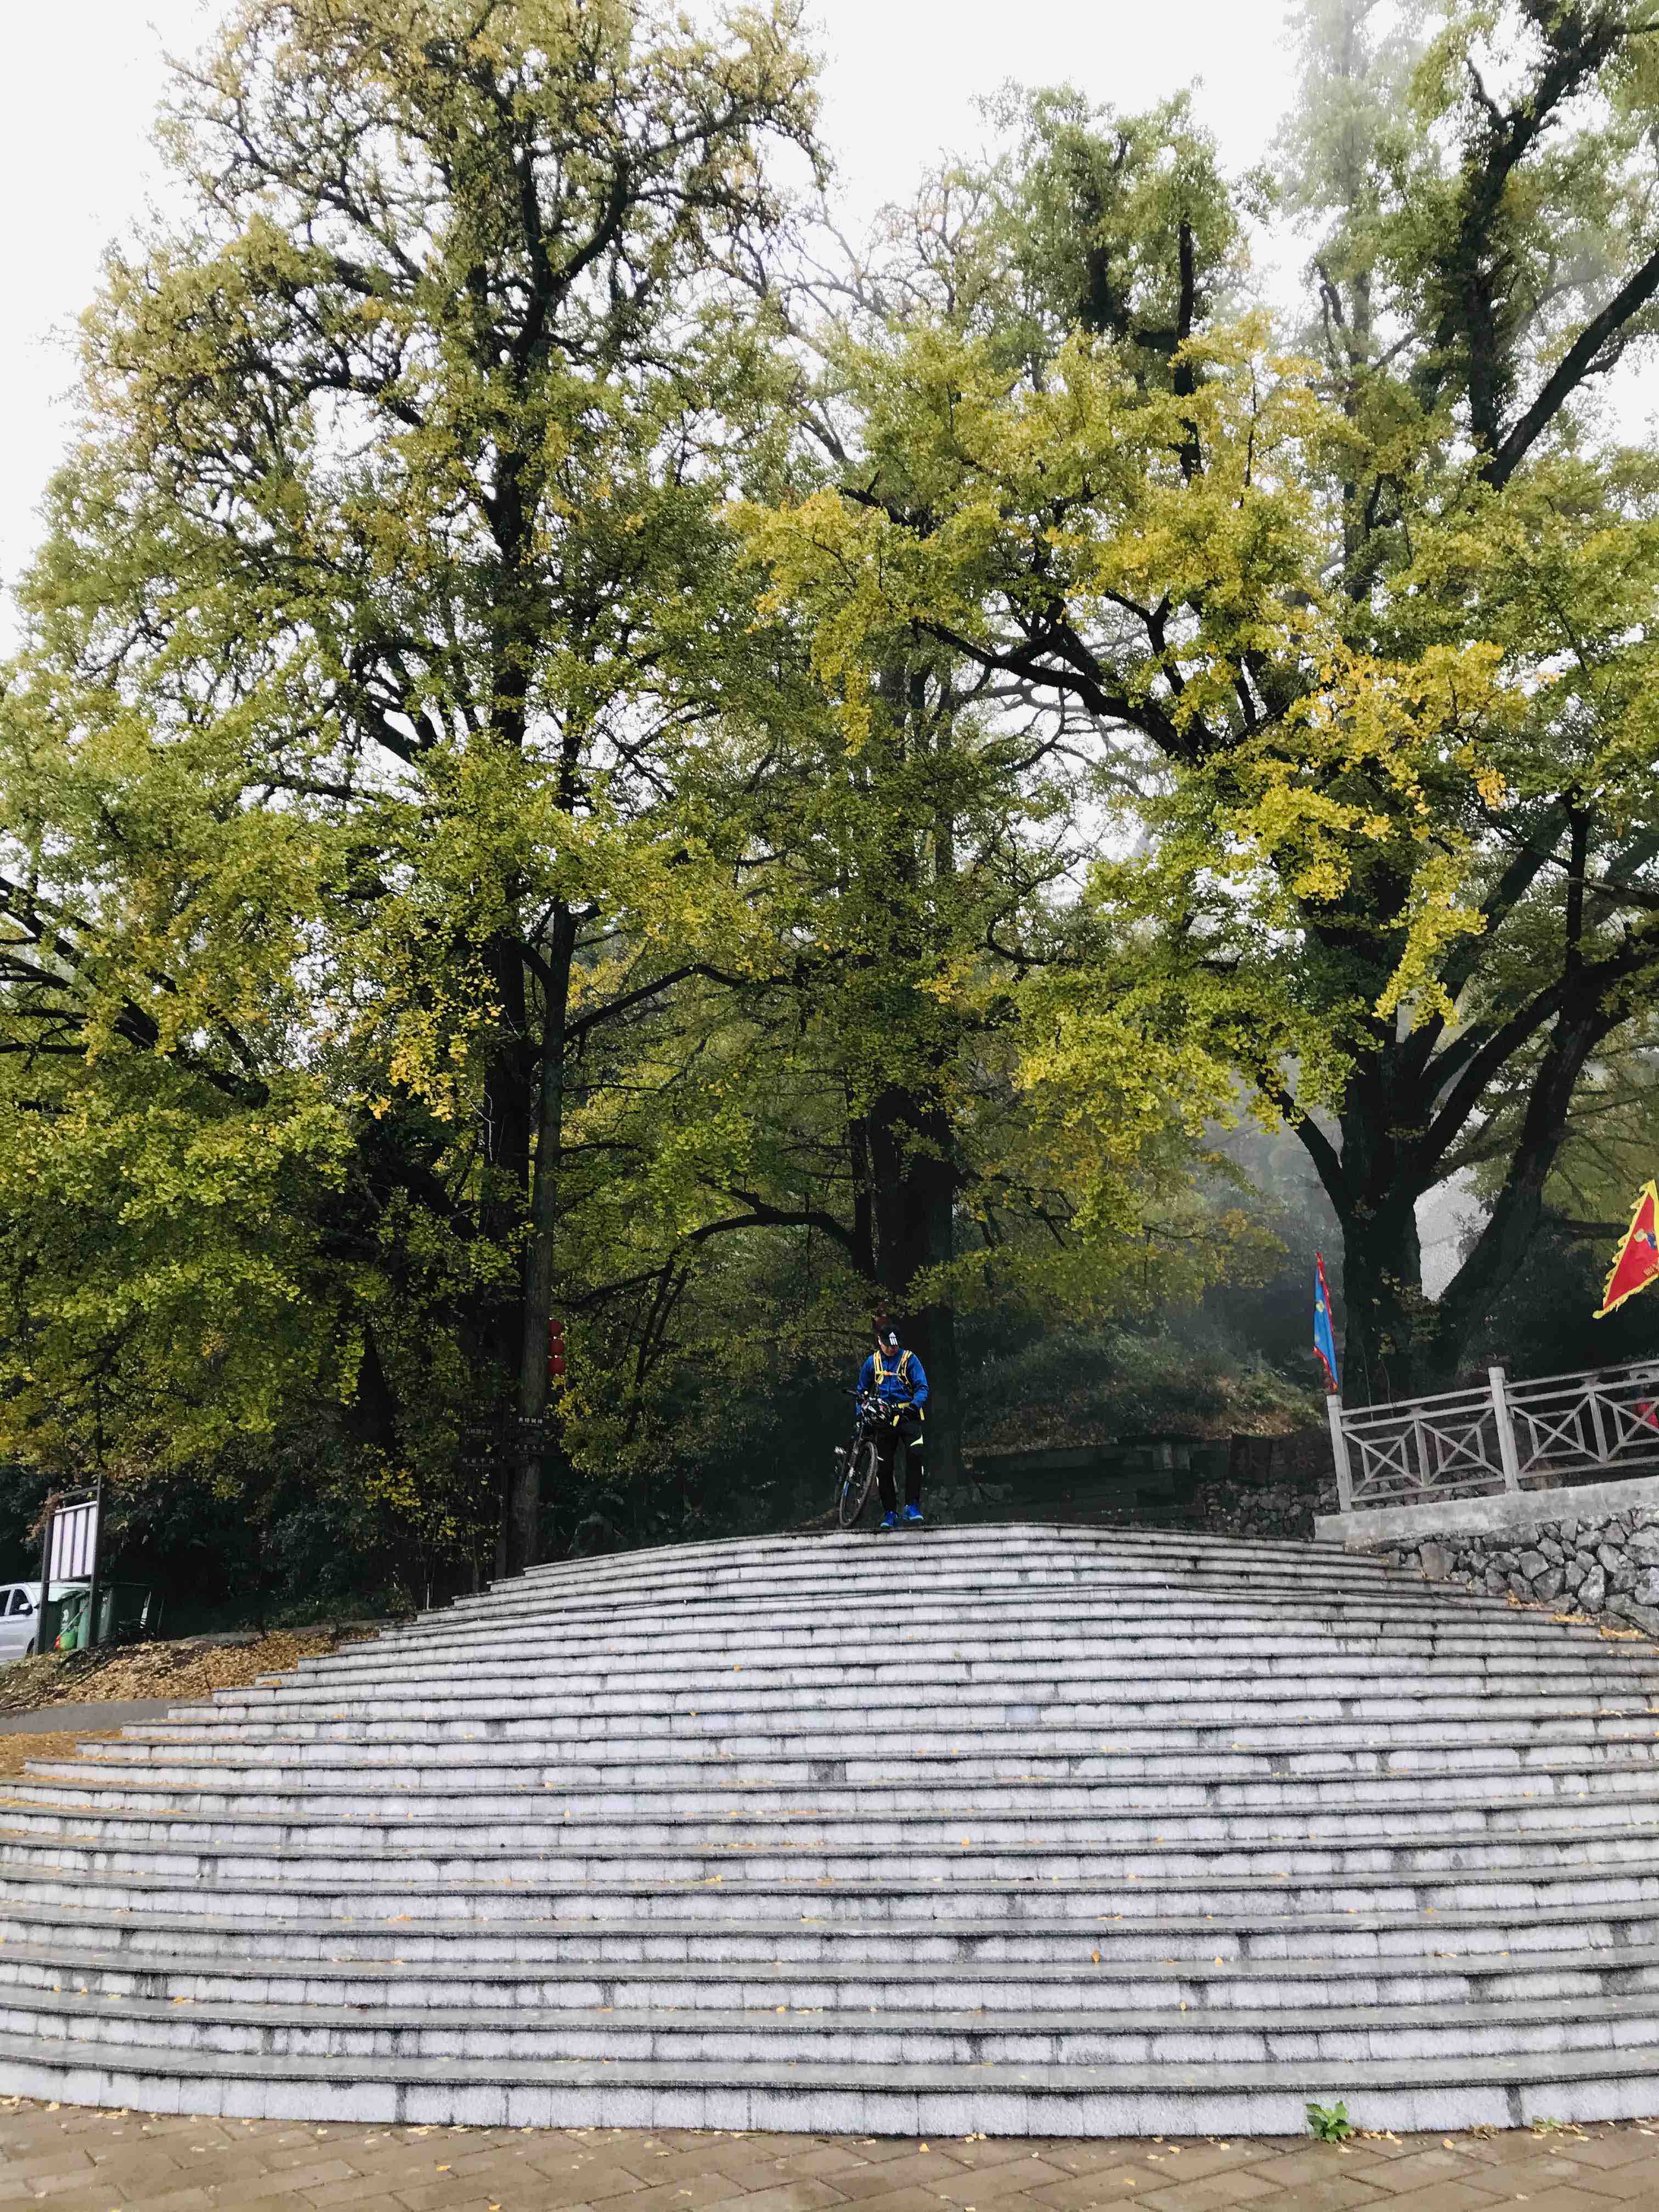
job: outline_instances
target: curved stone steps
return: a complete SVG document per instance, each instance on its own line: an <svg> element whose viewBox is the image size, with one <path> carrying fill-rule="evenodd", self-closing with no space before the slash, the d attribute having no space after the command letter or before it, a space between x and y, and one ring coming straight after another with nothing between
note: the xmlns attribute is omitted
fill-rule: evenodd
<svg viewBox="0 0 1659 2212"><path fill-rule="evenodd" d="M1346 2096L1359 2124L1406 2127L1654 2110L1659 2034L1659 1657L1649 1645L1400 1577L1334 1549L1035 1528L702 1546L557 1566L62 1761L42 1762L0 1802L0 2087L151 2108L453 2119L1091 2132L1299 2128L1306 2100Z"/></svg>

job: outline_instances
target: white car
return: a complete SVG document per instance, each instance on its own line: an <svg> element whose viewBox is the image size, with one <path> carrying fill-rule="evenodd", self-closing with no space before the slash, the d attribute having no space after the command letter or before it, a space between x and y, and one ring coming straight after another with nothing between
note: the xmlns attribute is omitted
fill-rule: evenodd
<svg viewBox="0 0 1659 2212"><path fill-rule="evenodd" d="M33 1655L37 1647L40 1585L37 1583L0 1584L0 1663Z"/></svg>

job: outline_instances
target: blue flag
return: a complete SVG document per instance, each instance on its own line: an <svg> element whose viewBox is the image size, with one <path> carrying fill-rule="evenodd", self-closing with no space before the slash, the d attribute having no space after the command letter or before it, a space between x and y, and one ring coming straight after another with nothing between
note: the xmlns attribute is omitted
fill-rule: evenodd
<svg viewBox="0 0 1659 2212"><path fill-rule="evenodd" d="M1322 1266L1322 1254L1316 1254L1313 1341L1315 1352L1325 1371L1328 1391L1340 1394L1340 1380L1330 1298Z"/></svg>

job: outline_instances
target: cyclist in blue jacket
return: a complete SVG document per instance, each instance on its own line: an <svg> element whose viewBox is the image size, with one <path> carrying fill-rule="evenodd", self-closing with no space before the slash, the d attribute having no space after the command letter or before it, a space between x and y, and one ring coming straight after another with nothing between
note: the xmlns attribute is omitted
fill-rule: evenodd
<svg viewBox="0 0 1659 2212"><path fill-rule="evenodd" d="M922 1523L921 1499L925 1460L924 1408L930 1391L921 1363L914 1352L902 1346L898 1332L884 1316L875 1322L875 1347L862 1365L858 1383L859 1395L874 1392L892 1416L877 1430L877 1473L884 1512L880 1528L891 1531L899 1522L894 1465L896 1449L902 1442L906 1447L904 1524L916 1527Z"/></svg>

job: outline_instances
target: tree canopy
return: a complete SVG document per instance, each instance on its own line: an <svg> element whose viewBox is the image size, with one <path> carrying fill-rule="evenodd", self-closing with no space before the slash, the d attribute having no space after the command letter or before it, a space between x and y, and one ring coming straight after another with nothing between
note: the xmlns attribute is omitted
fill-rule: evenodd
<svg viewBox="0 0 1659 2212"><path fill-rule="evenodd" d="M975 1322L1137 1325L1273 1266L1277 1217L1223 1142L1242 1115L1305 1149L1340 1232L1353 1393L1399 1392L1455 1371L1525 1279L1540 1240L1589 1232L1650 1125L1659 975L1652 599L1659 580L1659 457L1598 405L1659 316L1659 9L1648 0L1300 9L1298 100L1268 172L1233 179L1175 94L1143 116L1044 88L987 102L988 151L944 163L854 247L841 239L793 0L734 10L706 32L629 0L244 0L199 62L179 69L164 142L188 204L112 250L84 336L81 432L21 596L27 627L0 697L0 1449L52 1474L98 1462L137 1498L205 1483L258 1518L284 1482L370 1503L444 1568L514 1571L629 1483L684 1526L690 1469L743 1439L809 1452L875 1303L908 1316L936 1377L937 1460L959 1468ZM1455 1175L1477 1177L1486 1206L1451 1284L1425 1294L1418 1202ZM1276 311L1253 268L1264 230L1292 225L1307 259L1296 316ZM756 1401L792 1393L819 1410L790 1443ZM568 1375L550 1382L550 1325L566 1330Z"/></svg>

